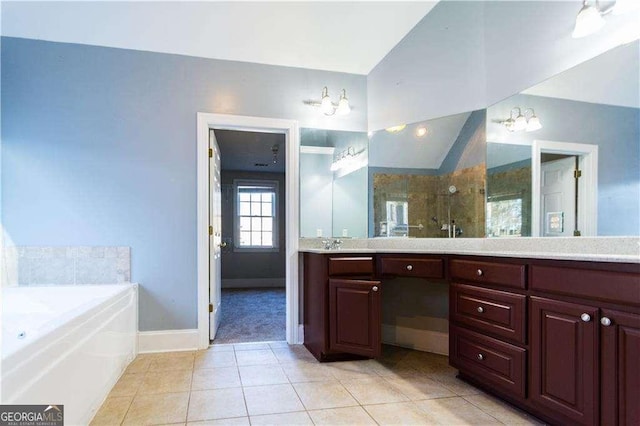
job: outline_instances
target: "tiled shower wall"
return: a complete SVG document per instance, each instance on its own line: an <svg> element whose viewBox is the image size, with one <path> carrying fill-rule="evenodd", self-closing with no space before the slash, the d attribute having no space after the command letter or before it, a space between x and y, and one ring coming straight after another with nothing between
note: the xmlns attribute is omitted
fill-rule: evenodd
<svg viewBox="0 0 640 426"><path fill-rule="evenodd" d="M5 257L4 261L6 266L5 285L13 286L44 285L54 285L109 284L130 282L131 274L130 247L87 247L83 246L61 247L47 247L17 246L5 248Z"/></svg>

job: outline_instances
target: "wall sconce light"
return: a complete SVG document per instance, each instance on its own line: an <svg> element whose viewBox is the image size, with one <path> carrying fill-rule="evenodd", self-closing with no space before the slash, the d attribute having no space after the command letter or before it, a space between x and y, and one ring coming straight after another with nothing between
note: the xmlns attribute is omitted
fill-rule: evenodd
<svg viewBox="0 0 640 426"><path fill-rule="evenodd" d="M326 86L322 89L321 100L320 102L309 101L304 103L320 108L323 113L328 116L331 116L335 114L340 115L345 115L349 114L351 110L348 99L346 96L346 90L343 88L339 100L337 104L333 103L328 93L328 89Z"/></svg>
<svg viewBox="0 0 640 426"><path fill-rule="evenodd" d="M583 5L576 18L575 26L572 35L573 38L579 38L587 36L599 31L605 24L603 16L611 12L620 0L616 1L612 5L605 9L600 7L599 0L595 0L594 5L589 5L587 0L583 0Z"/></svg>
<svg viewBox="0 0 640 426"><path fill-rule="evenodd" d="M528 132L538 130L543 127L533 108L528 108L522 111L520 107L514 107L510 112L510 118L501 122L509 132L515 132L524 130ZM527 112L532 114L527 118ZM514 119L514 112L518 113Z"/></svg>
<svg viewBox="0 0 640 426"><path fill-rule="evenodd" d="M356 153L354 148L351 146L339 153L334 159L331 165L330 170L335 172L348 166L350 166L359 155L361 153Z"/></svg>

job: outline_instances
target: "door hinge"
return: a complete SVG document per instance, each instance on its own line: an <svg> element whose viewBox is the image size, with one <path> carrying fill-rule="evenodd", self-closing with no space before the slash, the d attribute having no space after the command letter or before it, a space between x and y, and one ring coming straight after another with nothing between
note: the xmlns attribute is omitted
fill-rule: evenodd
<svg viewBox="0 0 640 426"><path fill-rule="evenodd" d="M582 174L581 170L574 170L574 178L576 179L580 178Z"/></svg>
<svg viewBox="0 0 640 426"><path fill-rule="evenodd" d="M210 236L213 235L213 227L211 226L209 226L209 234Z"/></svg>
<svg viewBox="0 0 640 426"><path fill-rule="evenodd" d="M209 313L212 313L213 311L213 305L211 304L209 304Z"/></svg>
<svg viewBox="0 0 640 426"><path fill-rule="evenodd" d="M211 158L213 157L213 149L211 148L209 148L208 154L210 159Z"/></svg>

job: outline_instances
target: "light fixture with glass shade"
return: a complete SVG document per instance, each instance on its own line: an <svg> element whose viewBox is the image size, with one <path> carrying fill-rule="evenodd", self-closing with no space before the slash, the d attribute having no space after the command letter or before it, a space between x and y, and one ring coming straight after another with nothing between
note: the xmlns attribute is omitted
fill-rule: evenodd
<svg viewBox="0 0 640 426"><path fill-rule="evenodd" d="M599 0L595 0L593 4L589 4L589 0L583 0L583 5L576 18L575 26L572 35L573 38L581 38L592 34L600 30L605 25L605 21L603 15L607 14L612 11L617 4L617 2L615 2L610 6L605 9L600 7Z"/></svg>
<svg viewBox="0 0 640 426"><path fill-rule="evenodd" d="M506 120L500 122L509 132L524 131L522 130L529 132L541 129L542 125L533 108L528 108L523 111L520 107L513 107L510 112L510 117ZM514 118L514 112L518 115ZM527 118L529 111L531 115Z"/></svg>
<svg viewBox="0 0 640 426"><path fill-rule="evenodd" d="M335 114L340 115L346 115L350 113L351 109L348 99L346 95L346 90L342 89L341 95L338 104L334 104L331 99L328 92L328 88L325 86L322 90L321 98L320 102L314 101L305 101L305 103L319 108L325 115L330 116Z"/></svg>

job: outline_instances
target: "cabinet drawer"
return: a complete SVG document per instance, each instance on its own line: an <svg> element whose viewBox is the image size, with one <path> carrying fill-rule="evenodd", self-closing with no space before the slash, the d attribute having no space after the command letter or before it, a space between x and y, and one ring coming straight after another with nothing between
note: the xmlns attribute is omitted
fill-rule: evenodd
<svg viewBox="0 0 640 426"><path fill-rule="evenodd" d="M494 262L487 262L471 260L453 259L449 263L451 279L456 279L482 283L494 284L503 286L522 289L526 288L526 265L522 264L514 264Z"/></svg>
<svg viewBox="0 0 640 426"><path fill-rule="evenodd" d="M329 275L334 276L359 275L359 276L366 275L373 275L374 271L374 262L373 257L331 257L328 261L328 271Z"/></svg>
<svg viewBox="0 0 640 426"><path fill-rule="evenodd" d="M506 338L521 343L525 344L526 302L526 296L495 290L453 283L450 287L450 316L453 321L473 327L500 337Z"/></svg>
<svg viewBox="0 0 640 426"><path fill-rule="evenodd" d="M525 349L458 327L450 326L450 361L451 365L480 380L488 382L508 392L521 397L525 398L526 353Z"/></svg>
<svg viewBox="0 0 640 426"><path fill-rule="evenodd" d="M409 277L434 278L444 278L444 265L442 259L430 258L391 257L382 257L380 263L382 275L404 276Z"/></svg>
<svg viewBox="0 0 640 426"><path fill-rule="evenodd" d="M531 289L556 294L569 295L629 305L640 306L640 275L636 273L566 268L559 266L546 266L532 265L531 270Z"/></svg>

